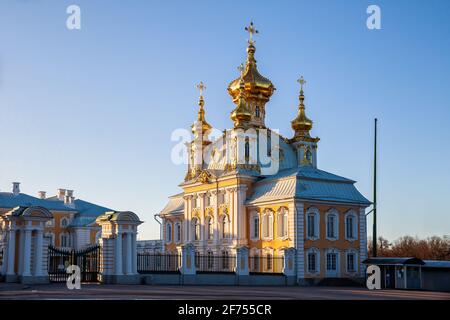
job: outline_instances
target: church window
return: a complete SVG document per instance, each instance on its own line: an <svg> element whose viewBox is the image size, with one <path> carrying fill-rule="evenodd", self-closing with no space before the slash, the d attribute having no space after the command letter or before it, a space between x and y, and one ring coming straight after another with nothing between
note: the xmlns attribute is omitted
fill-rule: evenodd
<svg viewBox="0 0 450 320"><path fill-rule="evenodd" d="M63 247L71 247L70 234L66 233L62 233L60 237L60 246Z"/></svg>
<svg viewBox="0 0 450 320"><path fill-rule="evenodd" d="M338 237L338 214L336 210L332 209L327 212L326 219L326 235L328 239L333 240L337 239Z"/></svg>
<svg viewBox="0 0 450 320"><path fill-rule="evenodd" d="M352 210L346 214L345 223L346 240L353 240L357 238L357 222L356 215Z"/></svg>
<svg viewBox="0 0 450 320"><path fill-rule="evenodd" d="M167 223L166 226L166 242L170 243L172 240L172 227L171 223Z"/></svg>
<svg viewBox="0 0 450 320"><path fill-rule="evenodd" d="M181 242L181 223L179 222L178 221L175 225L175 240L177 243Z"/></svg>
<svg viewBox="0 0 450 320"><path fill-rule="evenodd" d="M260 118L261 114L260 116L260 107L258 106L256 106L255 110L255 114L256 118Z"/></svg>
<svg viewBox="0 0 450 320"><path fill-rule="evenodd" d="M286 209L287 208L280 208L278 212L277 221L277 225L278 237L283 238L288 236L288 213Z"/></svg>
<svg viewBox="0 0 450 320"><path fill-rule="evenodd" d="M207 238L208 240L212 240L213 238L213 234L214 230L213 225L213 221L212 217L208 217L207 220Z"/></svg>
<svg viewBox="0 0 450 320"><path fill-rule="evenodd" d="M327 253L326 258L326 265L327 271L336 271L337 269L337 253L331 252L332 253Z"/></svg>
<svg viewBox="0 0 450 320"><path fill-rule="evenodd" d="M348 252L346 258L346 266L347 272L355 272L356 270L356 268L355 261L356 263L355 254L354 252Z"/></svg>
<svg viewBox="0 0 450 320"><path fill-rule="evenodd" d="M198 218L194 218L192 222L193 232L193 237L195 241L200 240L200 225L199 220Z"/></svg>
<svg viewBox="0 0 450 320"><path fill-rule="evenodd" d="M271 151L272 146L271 131L269 130L267 130L267 156L270 157L271 157L272 152Z"/></svg>
<svg viewBox="0 0 450 320"><path fill-rule="evenodd" d="M315 252L312 252L308 253L308 272L316 272L316 254Z"/></svg>
<svg viewBox="0 0 450 320"><path fill-rule="evenodd" d="M68 225L68 219L66 218L62 218L60 223L61 227L67 227Z"/></svg>
<svg viewBox="0 0 450 320"><path fill-rule="evenodd" d="M267 239L272 239L273 237L273 215L272 211L268 210L267 209L264 213L263 218L263 237Z"/></svg>
<svg viewBox="0 0 450 320"><path fill-rule="evenodd" d="M252 221L252 239L259 239L259 217L257 213L253 216Z"/></svg>
<svg viewBox="0 0 450 320"><path fill-rule="evenodd" d="M315 240L320 237L319 236L319 211L318 209L314 207L310 207L307 211L306 217L307 229L307 237L310 239Z"/></svg>
<svg viewBox="0 0 450 320"><path fill-rule="evenodd" d="M250 139L246 138L245 143L245 157L246 161L248 161L250 156L250 149L249 140Z"/></svg>
<svg viewBox="0 0 450 320"><path fill-rule="evenodd" d="M229 238L229 227L230 223L229 219L227 215L223 215L221 222L221 233L222 239L226 239Z"/></svg>

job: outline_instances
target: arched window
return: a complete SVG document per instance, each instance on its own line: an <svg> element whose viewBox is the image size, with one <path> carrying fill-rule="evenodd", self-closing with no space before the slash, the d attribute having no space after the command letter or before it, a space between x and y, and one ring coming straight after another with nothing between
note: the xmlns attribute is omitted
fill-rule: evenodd
<svg viewBox="0 0 450 320"><path fill-rule="evenodd" d="M47 233L46 232L45 237L47 237L50 245L55 246L55 237L54 233Z"/></svg>
<svg viewBox="0 0 450 320"><path fill-rule="evenodd" d="M273 257L271 253L268 253L266 256L266 268L268 271L272 270L273 264Z"/></svg>
<svg viewBox="0 0 450 320"><path fill-rule="evenodd" d="M357 216L353 210L351 210L345 214L345 236L347 240L353 240L357 239Z"/></svg>
<svg viewBox="0 0 450 320"><path fill-rule="evenodd" d="M166 242L170 243L172 240L172 225L170 222L166 224Z"/></svg>
<svg viewBox="0 0 450 320"><path fill-rule="evenodd" d="M213 219L212 217L208 217L206 222L207 232L207 238L208 240L212 240L213 238L214 228L213 223Z"/></svg>
<svg viewBox="0 0 450 320"><path fill-rule="evenodd" d="M272 239L273 237L273 213L271 210L267 209L264 211L263 218L263 237L267 239Z"/></svg>
<svg viewBox="0 0 450 320"><path fill-rule="evenodd" d="M214 268L214 258L213 253L212 251L208 251L207 254L207 267L210 271L211 270Z"/></svg>
<svg viewBox="0 0 450 320"><path fill-rule="evenodd" d="M200 240L200 226L199 219L197 218L193 218L192 223L192 228L193 240L197 241Z"/></svg>
<svg viewBox="0 0 450 320"><path fill-rule="evenodd" d="M177 243L181 242L181 223L179 222L178 221L175 225L175 240Z"/></svg>
<svg viewBox="0 0 450 320"><path fill-rule="evenodd" d="M288 213L287 209L283 207L279 209L277 217L277 229L278 237L282 238L286 238L288 235Z"/></svg>
<svg viewBox="0 0 450 320"><path fill-rule="evenodd" d="M331 209L327 212L326 217L326 235L327 239L332 240L336 240L338 237L338 213L336 209Z"/></svg>
<svg viewBox="0 0 450 320"><path fill-rule="evenodd" d="M221 233L222 239L230 238L229 237L229 226L230 222L228 217L227 215L223 215L221 219Z"/></svg>
<svg viewBox="0 0 450 320"><path fill-rule="evenodd" d="M68 219L64 217L64 218L61 219L60 223L61 227L67 227L69 222L69 221Z"/></svg>
<svg viewBox="0 0 450 320"><path fill-rule="evenodd" d="M248 161L250 154L250 148L248 136L245 141L245 157L246 161Z"/></svg>
<svg viewBox="0 0 450 320"><path fill-rule="evenodd" d="M253 239L255 240L259 239L259 231L260 225L259 216L257 212L255 212L252 217L251 220L251 239Z"/></svg>
<svg viewBox="0 0 450 320"><path fill-rule="evenodd" d="M260 118L261 114L260 116L260 107L258 106L256 106L255 110L255 114L256 118Z"/></svg>
<svg viewBox="0 0 450 320"><path fill-rule="evenodd" d="M318 208L313 207L309 207L306 214L307 234L307 238L313 240L315 240L319 238L319 217L320 217Z"/></svg>

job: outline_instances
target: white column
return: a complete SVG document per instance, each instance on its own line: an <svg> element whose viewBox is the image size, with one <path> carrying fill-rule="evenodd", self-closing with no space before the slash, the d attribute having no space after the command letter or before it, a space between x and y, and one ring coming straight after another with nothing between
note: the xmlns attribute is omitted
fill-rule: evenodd
<svg viewBox="0 0 450 320"><path fill-rule="evenodd" d="M41 276L43 275L42 271L42 267L43 243L43 231L38 229L37 234L36 241L36 245L34 255L35 253L35 260L34 258L35 264L35 276Z"/></svg>
<svg viewBox="0 0 450 320"><path fill-rule="evenodd" d="M118 231L117 234L115 241L115 274L118 275L122 275L122 262L123 258L122 251L122 232Z"/></svg>
<svg viewBox="0 0 450 320"><path fill-rule="evenodd" d="M24 240L24 252L23 265L23 269L22 276L30 276L31 274L30 270L31 256L31 230L27 229L25 229L24 234L25 235Z"/></svg>
<svg viewBox="0 0 450 320"><path fill-rule="evenodd" d="M137 246L136 237L136 233L131 233L132 237L132 273L135 274L137 273Z"/></svg>
<svg viewBox="0 0 450 320"><path fill-rule="evenodd" d="M132 274L132 264L133 260L132 255L132 233L128 232L125 234L126 244L126 264L125 262L126 270L125 272L127 275Z"/></svg>
<svg viewBox="0 0 450 320"><path fill-rule="evenodd" d="M16 237L16 231L15 229L11 229L7 232L9 232L8 247L8 251L7 256L8 254L7 261L7 270L6 274L9 275L15 275L14 267L15 257L15 251L16 247L15 243Z"/></svg>
<svg viewBox="0 0 450 320"><path fill-rule="evenodd" d="M25 232L22 228L22 230L18 230L19 232L19 242L18 261L18 275L21 275L23 271L24 252L24 244L25 236Z"/></svg>
<svg viewBox="0 0 450 320"><path fill-rule="evenodd" d="M245 185L241 185L237 187L236 198L236 207L237 209L235 217L236 217L237 229L237 237L239 245L246 245L246 232L247 228L246 209L244 205L245 200L247 187Z"/></svg>

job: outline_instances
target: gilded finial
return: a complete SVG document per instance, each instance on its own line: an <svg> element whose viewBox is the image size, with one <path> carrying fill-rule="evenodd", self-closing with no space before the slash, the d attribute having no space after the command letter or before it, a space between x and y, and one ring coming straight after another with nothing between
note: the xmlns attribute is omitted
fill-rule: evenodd
<svg viewBox="0 0 450 320"><path fill-rule="evenodd" d="M306 84L306 81L305 81L303 76L301 76L300 79L297 80L298 83L299 81L301 88L301 92L303 92L303 85Z"/></svg>
<svg viewBox="0 0 450 320"><path fill-rule="evenodd" d="M250 24L247 28L246 26L245 29L249 34L249 38L248 43L251 45L253 45L255 41L253 39L253 34L256 34L260 32L254 27L253 22L250 22Z"/></svg>

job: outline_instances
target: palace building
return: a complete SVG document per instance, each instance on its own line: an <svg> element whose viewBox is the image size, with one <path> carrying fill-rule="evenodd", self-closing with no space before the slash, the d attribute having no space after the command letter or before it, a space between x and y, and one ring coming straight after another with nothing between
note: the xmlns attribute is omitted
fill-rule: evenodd
<svg viewBox="0 0 450 320"><path fill-rule="evenodd" d="M240 76L229 84L227 90L235 107L231 112L232 128L223 131L223 136L213 141L208 140L212 127L206 120L203 92L205 88L202 82L198 87L200 91L198 119L192 126L193 140L187 144L189 160L186 176L180 185L182 192L170 197L166 206L159 214L162 220L162 237L165 253L179 252L184 244L192 243L198 255L233 255L238 248L246 247L250 257L264 257L270 259L283 256L286 249L295 249L296 276L301 283L326 278L360 278L364 276L363 262L367 257L366 221L365 210L371 203L355 188L355 181L318 169L318 137L311 136L313 121L306 116L304 88L306 81L301 77L297 116L291 122L293 133L290 137L286 137L266 127L266 111L275 88L271 81L259 73L255 57L256 49L253 35L257 32L252 24L245 29L249 32L246 63L240 67Z"/></svg>
<svg viewBox="0 0 450 320"><path fill-rule="evenodd" d="M96 222L96 218L101 215L112 210L80 199L75 199L73 190L58 189L55 196L47 196L46 192L40 190L37 197L20 192L20 183L14 182L12 188L12 192L0 192L0 236L0 254L4 247L6 232L2 232L4 224L6 226L7 215L14 212L19 211L23 208L34 207L41 207L46 209L52 214L52 218L46 222L44 232L44 237L48 239L48 243L53 246L62 249L73 249L80 250L90 246L96 243L100 235L100 228Z"/></svg>

